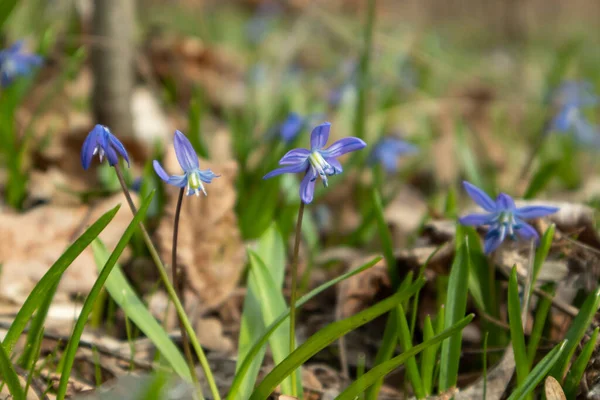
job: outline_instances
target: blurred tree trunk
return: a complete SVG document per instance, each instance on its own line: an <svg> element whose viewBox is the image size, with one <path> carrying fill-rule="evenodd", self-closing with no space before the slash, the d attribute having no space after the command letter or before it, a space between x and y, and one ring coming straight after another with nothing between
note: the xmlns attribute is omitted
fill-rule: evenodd
<svg viewBox="0 0 600 400"><path fill-rule="evenodd" d="M91 52L92 67L95 79L93 98L93 108L97 122L109 127L115 135L126 138L133 136L133 129L131 103L134 80L134 66L135 48L134 43L135 19L135 0L94 0L93 33L96 40Z"/></svg>

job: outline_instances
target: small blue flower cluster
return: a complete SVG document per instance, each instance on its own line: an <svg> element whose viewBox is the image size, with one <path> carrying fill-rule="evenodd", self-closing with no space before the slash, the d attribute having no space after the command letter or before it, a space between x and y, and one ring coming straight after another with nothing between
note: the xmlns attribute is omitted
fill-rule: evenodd
<svg viewBox="0 0 600 400"><path fill-rule="evenodd" d="M580 144L584 146L600 147L600 129L595 125L589 122L583 114L583 110L587 107L593 106L599 104L600 98L593 93L593 86L588 82L570 81L562 84L554 93L553 98L555 105L558 106L558 111L551 123L550 130L561 133L572 133L576 141Z"/></svg>
<svg viewBox="0 0 600 400"><path fill-rule="evenodd" d="M26 53L23 48L24 42L22 41L18 41L10 47L0 51L0 83L2 87L6 87L12 83L17 77L29 75L33 68L41 65L43 61L42 57L38 55Z"/></svg>

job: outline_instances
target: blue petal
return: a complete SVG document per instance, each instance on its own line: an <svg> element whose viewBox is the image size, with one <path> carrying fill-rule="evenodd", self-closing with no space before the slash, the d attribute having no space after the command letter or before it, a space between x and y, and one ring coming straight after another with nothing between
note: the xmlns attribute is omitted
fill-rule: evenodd
<svg viewBox="0 0 600 400"><path fill-rule="evenodd" d="M469 215L459 218L459 223L463 225L471 226L475 226L484 225L488 224L491 218L491 214L469 214Z"/></svg>
<svg viewBox="0 0 600 400"><path fill-rule="evenodd" d="M280 165L289 165L301 163L305 162L308 158L310 154L310 151L306 149L292 149L283 156L279 162Z"/></svg>
<svg viewBox="0 0 600 400"><path fill-rule="evenodd" d="M161 165L158 161L159 160L154 160L153 162L153 166L155 171L157 174L163 181L168 182L169 178L169 176Z"/></svg>
<svg viewBox="0 0 600 400"><path fill-rule="evenodd" d="M92 159L94 154L93 154L97 144L98 138L98 131L95 127L87 136L82 146L81 155L81 160L82 166L86 171L91 164Z"/></svg>
<svg viewBox="0 0 600 400"><path fill-rule="evenodd" d="M516 230L517 235L522 239L525 240L529 240L533 238L535 239L536 243L539 242L539 236L536 230L530 225L522 221L517 221L519 225L519 226Z"/></svg>
<svg viewBox="0 0 600 400"><path fill-rule="evenodd" d="M184 134L178 130L176 130L174 138L174 148L176 153L177 159L180 165L185 172L188 172L199 168L199 164L198 157L190 142Z"/></svg>
<svg viewBox="0 0 600 400"><path fill-rule="evenodd" d="M587 121L582 115L577 118L573 120L573 130L575 139L581 144L587 146L593 146L598 147L600 144L600 129L596 126Z"/></svg>
<svg viewBox="0 0 600 400"><path fill-rule="evenodd" d="M524 206L526 207L517 208L513 214L518 217L525 219L531 219L543 217L557 212L560 209L556 207L544 206Z"/></svg>
<svg viewBox="0 0 600 400"><path fill-rule="evenodd" d="M502 243L504 239L504 235L501 235L499 231L495 230L491 230L486 234L484 242L484 253L489 254L498 248Z"/></svg>
<svg viewBox="0 0 600 400"><path fill-rule="evenodd" d="M105 151L106 159L107 159L110 166L114 166L114 165L118 164L118 156L115 150L112 146L107 146L106 148L105 146Z"/></svg>
<svg viewBox="0 0 600 400"><path fill-rule="evenodd" d="M323 148L327 142L329 137L330 128L331 124L328 122L324 123L317 126L312 130L310 142L311 144L311 150L319 150Z"/></svg>
<svg viewBox="0 0 600 400"><path fill-rule="evenodd" d="M272 171L267 174L262 178L264 179L268 179L272 177L286 173L297 173L306 171L308 167L308 161L306 161L306 162L279 168Z"/></svg>
<svg viewBox="0 0 600 400"><path fill-rule="evenodd" d="M124 146L119 140L117 137L110 133L109 134L108 139L113 148L115 149L117 153L121 155L126 161L128 165L130 167L130 163L129 159L128 154Z"/></svg>
<svg viewBox="0 0 600 400"><path fill-rule="evenodd" d="M198 170L201 181L207 183L211 183L213 178L219 177L221 176L214 173L209 169L204 171L200 170L199 171Z"/></svg>
<svg viewBox="0 0 600 400"><path fill-rule="evenodd" d="M334 142L331 146L324 150L321 150L321 154L326 158L336 158L346 153L362 149L362 148L366 147L366 143L362 140L358 138L352 137L347 137Z"/></svg>
<svg viewBox="0 0 600 400"><path fill-rule="evenodd" d="M388 152L380 153L379 157L381 165L382 165L387 173L393 173L397 171L398 169L398 159L395 154L392 154Z"/></svg>
<svg viewBox="0 0 600 400"><path fill-rule="evenodd" d="M567 104L560 109L558 113L553 119L551 125L551 130L553 130L561 132L565 132L569 131L574 121L574 120L578 118L579 112L578 108L570 104Z"/></svg>
<svg viewBox="0 0 600 400"><path fill-rule="evenodd" d="M485 210L491 212L496 211L496 203L483 191L477 187L466 181L463 181L463 186L465 190L466 190L468 194L475 202L477 204Z"/></svg>
<svg viewBox="0 0 600 400"><path fill-rule="evenodd" d="M174 186L182 188L186 186L188 181L187 176L188 175L174 175L167 178L166 183Z"/></svg>
<svg viewBox="0 0 600 400"><path fill-rule="evenodd" d="M330 166L334 168L335 174L339 174L343 172L343 169L341 164L337 159L333 158L325 158L325 160Z"/></svg>
<svg viewBox="0 0 600 400"><path fill-rule="evenodd" d="M513 199L508 195L504 193L500 193L497 197L496 200L496 204L497 210L504 210L511 211L515 210L515 204Z"/></svg>
<svg viewBox="0 0 600 400"><path fill-rule="evenodd" d="M311 167L306 173L304 177L301 182L299 191L301 200L305 204L311 203L314 197L314 192L316 180L317 175Z"/></svg>

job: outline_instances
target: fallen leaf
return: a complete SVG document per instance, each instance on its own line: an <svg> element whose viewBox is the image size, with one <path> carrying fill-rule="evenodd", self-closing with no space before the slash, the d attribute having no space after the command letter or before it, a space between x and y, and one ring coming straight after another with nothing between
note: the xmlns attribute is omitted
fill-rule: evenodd
<svg viewBox="0 0 600 400"><path fill-rule="evenodd" d="M15 213L5 208L0 214L0 263L3 267L0 276L0 287L2 287L2 297L18 304L23 303L35 285L78 235L104 213L118 204L127 204L123 194L117 194L92 206L65 207L52 204L36 207L22 214ZM87 248L68 268L60 281L59 291L70 295L87 294L96 280L97 274L91 249ZM113 248L121 237L132 218L131 211L124 205L100 235L100 237L109 249Z"/></svg>
<svg viewBox="0 0 600 400"><path fill-rule="evenodd" d="M546 400L566 400L566 397L562 388L559 382L552 376L548 376L545 380L544 389L545 387Z"/></svg>

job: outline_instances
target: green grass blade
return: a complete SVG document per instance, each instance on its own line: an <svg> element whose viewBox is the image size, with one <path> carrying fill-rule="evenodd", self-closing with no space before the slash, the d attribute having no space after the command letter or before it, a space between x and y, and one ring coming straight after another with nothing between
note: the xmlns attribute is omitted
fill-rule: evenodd
<svg viewBox="0 0 600 400"><path fill-rule="evenodd" d="M0 28L3 28L2 27L16 6L18 2L18 0L2 0L0 3Z"/></svg>
<svg viewBox="0 0 600 400"><path fill-rule="evenodd" d="M67 389L68 381L74 361L81 336L93 307L94 302L104 286L104 284L112 271L120 256L125 249L135 230L138 229L138 224L142 221L154 195L154 191L144 199L143 203L123 234L98 277L85 301L62 359L63 365L61 372L61 376L57 393L57 399L64 400Z"/></svg>
<svg viewBox="0 0 600 400"><path fill-rule="evenodd" d="M424 342L397 356L386 362L376 366L360 378L356 380L337 397L336 400L352 400L362 392L364 388L371 385L395 369L420 352L430 347L459 332L470 323L474 316L469 315L439 334L429 340Z"/></svg>
<svg viewBox="0 0 600 400"><path fill-rule="evenodd" d="M550 374L561 383L565 372L569 364L571 358L576 350L578 345L582 340L593 319L596 312L600 306L600 288L597 288L595 292L589 295L580 309L579 312L573 321L567 333L565 339L569 342L565 345L565 349L559 360L554 366Z"/></svg>
<svg viewBox="0 0 600 400"><path fill-rule="evenodd" d="M3 346L0 346L0 364L1 380L5 381L12 396L16 400L25 400L25 394L20 384L19 378L9 357L8 354Z"/></svg>
<svg viewBox="0 0 600 400"><path fill-rule="evenodd" d="M360 312L355 315L345 319L331 323L312 336L272 370L263 380L254 391L250 398L252 400L260 400L265 399L269 396L279 383L283 381L289 374L318 352L337 339L347 333L363 325L377 317L389 311L399 304L412 296L418 288L424 284L424 279L419 279L407 290L395 294L365 310Z"/></svg>
<svg viewBox="0 0 600 400"><path fill-rule="evenodd" d="M39 334L44 328L44 323L46 318L55 293L58 287L58 280L49 291L45 295L33 318L28 332L24 350L17 364L24 368L32 363L39 356L36 353L36 344Z"/></svg>
<svg viewBox="0 0 600 400"><path fill-rule="evenodd" d="M247 373L253 360L267 342L270 336L289 316L289 307L285 313L281 315L268 327L263 335L253 345L251 349L248 353L241 366L237 369L236 374L230 388L228 399L236 399L240 396L244 396L240 391L241 384ZM382 257L376 257L375 259L354 270L348 272L338 277L323 284L300 298L297 302L298 309L321 292L348 278L362 272L378 263Z"/></svg>
<svg viewBox="0 0 600 400"><path fill-rule="evenodd" d="M261 311L264 325L269 325L275 321L279 315L284 314L287 308L286 303L281 290L273 281L272 277L260 257L253 250L248 250L251 268L250 273L260 289L257 293L259 297L261 307ZM289 339L288 335L289 329L289 320L285 320L280 327L276 329L269 339L269 343L275 364L279 364L290 354ZM299 369L295 372L297 375L297 387L294 391L291 379L285 379L282 383L282 394L303 393L301 385L301 372Z"/></svg>
<svg viewBox="0 0 600 400"><path fill-rule="evenodd" d="M421 374L423 389L426 395L431 395L433 388L433 374L436 361L436 357L439 346L437 345L432 345L423 350L420 362ZM432 339L435 335L431 321L431 317L427 315L424 322L423 331L423 341L426 342Z"/></svg>
<svg viewBox="0 0 600 400"><path fill-rule="evenodd" d="M464 318L466 311L466 306L468 290L469 260L468 240L466 240L458 249L451 267L448 286L444 325L446 330ZM440 392L443 392L455 386L457 382L459 361L461 352L462 332L458 332L442 343L440 363L440 375L439 380Z"/></svg>
<svg viewBox="0 0 600 400"><path fill-rule="evenodd" d="M393 289L399 288L400 280L396 266L396 260L394 253L392 238L384 215L383 205L379 194L375 188L372 192L372 197L376 220L383 254L385 259Z"/></svg>
<svg viewBox="0 0 600 400"><path fill-rule="evenodd" d="M238 341L238 361L236 365L236 373L238 374L252 348L253 344L259 340L266 330L263 320L259 295L261 288L254 275L250 274L248 278L247 293L245 297ZM286 255L285 244L282 237L274 223L262 234L257 247L257 252L265 264L276 286L281 289L283 285ZM263 346L260 351L252 356L251 363L240 384L236 399L246 399L253 390L267 347Z"/></svg>
<svg viewBox="0 0 600 400"><path fill-rule="evenodd" d="M556 227L555 224L551 224L548 228L544 233L540 241L540 243L535 253L534 261L533 266L533 275L531 278L531 287L529 295L531 294L535 286L536 281L542 266L549 253Z"/></svg>
<svg viewBox="0 0 600 400"><path fill-rule="evenodd" d="M185 359L177 347L171 340L168 334L158 322L140 299L128 282L119 265L115 264L111 273L106 280L105 285L106 289L116 303L122 308L126 315L154 344L161 354L177 374L188 381L192 380L188 366ZM104 266L107 262L110 254L103 243L100 239L96 239L92 244L92 248L94 253L94 258L100 274Z"/></svg>
<svg viewBox="0 0 600 400"><path fill-rule="evenodd" d="M568 344L567 339L560 344L554 347L533 369L527 377L525 381L515 389L508 399L509 400L521 400L526 398L545 377L553 366L555 366L560 357L565 351Z"/></svg>
<svg viewBox="0 0 600 400"><path fill-rule="evenodd" d="M396 331L397 321L396 323L397 313L393 312L389 314L384 331L382 341L376 355L376 357L373 365L379 365L391 359L397 344L397 335ZM383 383L383 379L381 379L366 389L365 400L376 400L379 396L379 392Z"/></svg>
<svg viewBox="0 0 600 400"><path fill-rule="evenodd" d="M112 220L116 214L120 206L117 206L103 215L78 238L61 256L50 268L34 288L17 314L7 333L3 342L3 345L9 355L10 354L16 342L33 314L45 300L45 296L60 279L64 272L70 265L83 251L102 231Z"/></svg>
<svg viewBox="0 0 600 400"><path fill-rule="evenodd" d="M401 304L396 308L397 319L396 317L397 327L397 333L400 344L402 348L403 352L408 352L413 346L410 331L404 310ZM419 399L426 397L423 388L423 384L417 363L415 358L411 357L406 360L406 371L416 397Z"/></svg>
<svg viewBox="0 0 600 400"><path fill-rule="evenodd" d="M537 351L537 349L541 339L548 315L552 305L552 300L548 298L540 296L538 299L538 303L535 315L534 323L529 336L528 346L527 348L528 364L531 368L534 362ZM554 295L554 284L550 283L542 286L542 290L550 294Z"/></svg>
<svg viewBox="0 0 600 400"><path fill-rule="evenodd" d="M527 188L523 197L525 199L530 199L534 198L538 194L547 186L550 181L557 173L560 166L560 162L556 160L551 160L541 165L539 169L535 173L531 179L528 188Z"/></svg>
<svg viewBox="0 0 600 400"><path fill-rule="evenodd" d="M565 394L568 399L575 398L586 367L595 349L596 343L598 338L599 328L596 326L589 341L585 345L577 358L572 365L565 379L564 390Z"/></svg>
<svg viewBox="0 0 600 400"><path fill-rule="evenodd" d="M529 370L529 363L527 357L521 314L521 304L519 296L519 290L517 276L517 270L515 265L512 270L509 280L508 295L508 308L509 324L515 361L516 367L517 385L522 385L527 377Z"/></svg>

